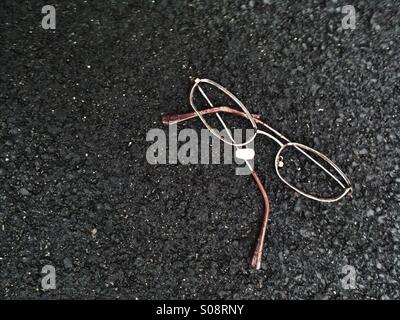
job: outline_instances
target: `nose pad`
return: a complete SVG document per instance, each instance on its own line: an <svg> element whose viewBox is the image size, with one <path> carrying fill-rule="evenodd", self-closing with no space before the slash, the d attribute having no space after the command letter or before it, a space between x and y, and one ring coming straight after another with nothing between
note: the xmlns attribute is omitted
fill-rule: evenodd
<svg viewBox="0 0 400 320"><path fill-rule="evenodd" d="M244 148L237 148L235 154L237 158L244 160L251 160L254 158L255 154L254 149L246 147Z"/></svg>
<svg viewBox="0 0 400 320"><path fill-rule="evenodd" d="M281 156L279 156L278 163L278 167L281 168L284 166L283 157Z"/></svg>

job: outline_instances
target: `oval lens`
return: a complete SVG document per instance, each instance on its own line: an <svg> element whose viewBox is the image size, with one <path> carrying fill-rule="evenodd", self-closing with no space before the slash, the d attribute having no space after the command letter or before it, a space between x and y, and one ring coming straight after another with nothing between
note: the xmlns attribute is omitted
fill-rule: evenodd
<svg viewBox="0 0 400 320"><path fill-rule="evenodd" d="M287 143L281 147L276 156L275 161L275 168L278 175L283 182L300 194L314 200L325 202L333 202L341 199L352 190L350 181L338 166L336 166L331 160L321 153L307 146L297 143Z"/></svg>
<svg viewBox="0 0 400 320"><path fill-rule="evenodd" d="M191 106L208 130L215 136L226 143L237 147L244 146L252 142L255 138L257 134L257 127L255 122L250 113L240 100L233 94L225 88L212 80L206 79L196 79L194 84L191 90L189 99ZM202 107L206 106L213 107L228 106L232 108L235 107L232 105L238 106L237 110L244 113L254 132L249 136L246 135L246 139L244 143L235 140L236 136L232 135L232 126L228 126L222 117L222 112L209 116L216 117L226 134L221 134L222 130L216 130L214 125L211 122L207 121L200 111L201 109L195 104L195 92L204 101ZM206 88L206 85L210 85L215 88L219 94L223 93L224 99L216 101L215 97L212 97L210 88ZM225 113L224 116L226 119ZM198 92L196 92L197 88Z"/></svg>

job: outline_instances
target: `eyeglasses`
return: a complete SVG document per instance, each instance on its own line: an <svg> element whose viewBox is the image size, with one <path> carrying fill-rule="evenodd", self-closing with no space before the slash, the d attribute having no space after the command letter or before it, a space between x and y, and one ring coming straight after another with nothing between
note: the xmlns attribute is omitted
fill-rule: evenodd
<svg viewBox="0 0 400 320"><path fill-rule="evenodd" d="M339 167L332 161L322 153L312 148L300 143L292 142L282 134L261 120L259 115L251 114L241 101L233 94L221 85L209 79L196 79L189 96L189 100L194 112L176 115L169 115L161 117L163 124L169 125L181 122L197 117L202 121L205 126L212 134L225 143L233 146L238 150L254 141L258 133L271 139L278 144L279 149L275 157L275 170L279 178L288 186L300 194L310 199L322 202L335 202L352 193L351 182ZM315 195L301 189L283 177L280 169L285 166L283 152L290 148L295 149L321 169L338 184L343 191L338 195L331 197L324 197ZM251 261L251 268L260 269L262 257L265 236L269 218L270 208L268 196L266 191L256 172L248 160L244 160L249 169L254 180L262 195L264 202L264 215L257 242ZM223 113L227 113L247 119L253 129L253 135L244 142L236 142L221 115ZM214 106L210 99L205 92L200 86L200 84L206 84L214 87L224 94L238 106L240 107L241 111L229 106ZM223 136L208 123L204 116L208 114L215 114L227 134L227 137ZM201 95L207 102L210 108L201 110L196 106L194 96L197 88ZM336 175L326 168L321 162L328 164ZM258 129L259 125L263 130Z"/></svg>

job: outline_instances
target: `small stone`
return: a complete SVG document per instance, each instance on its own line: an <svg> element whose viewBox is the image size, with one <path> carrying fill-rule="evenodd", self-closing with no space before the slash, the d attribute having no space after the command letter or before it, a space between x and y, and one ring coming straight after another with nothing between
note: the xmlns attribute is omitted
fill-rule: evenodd
<svg viewBox="0 0 400 320"><path fill-rule="evenodd" d="M73 267L72 261L68 258L65 258L63 261L65 268L70 269Z"/></svg>
<svg viewBox="0 0 400 320"><path fill-rule="evenodd" d="M301 199L298 199L296 202L294 209L295 212L301 212L302 210L302 203Z"/></svg>
<svg viewBox="0 0 400 320"><path fill-rule="evenodd" d="M93 237L95 237L97 233L97 229L95 228L94 227L91 231L92 238Z"/></svg>
<svg viewBox="0 0 400 320"><path fill-rule="evenodd" d="M12 135L17 135L19 133L19 129L17 128L13 128L9 130L9 133Z"/></svg>
<svg viewBox="0 0 400 320"><path fill-rule="evenodd" d="M317 84L312 84L314 85L311 85L310 91L312 95L312 96L316 96L315 95L319 89L321 87Z"/></svg>
<svg viewBox="0 0 400 320"><path fill-rule="evenodd" d="M368 154L368 150L364 148L360 150L359 153L361 155L367 155Z"/></svg>
<svg viewBox="0 0 400 320"><path fill-rule="evenodd" d="M26 188L22 188L19 190L20 194L21 194L25 196L29 196L30 194L30 193Z"/></svg>

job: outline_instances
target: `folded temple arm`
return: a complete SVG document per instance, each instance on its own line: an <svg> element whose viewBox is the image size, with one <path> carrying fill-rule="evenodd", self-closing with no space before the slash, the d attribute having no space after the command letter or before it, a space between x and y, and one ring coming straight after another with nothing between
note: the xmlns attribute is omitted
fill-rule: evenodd
<svg viewBox="0 0 400 320"><path fill-rule="evenodd" d="M162 116L162 123L165 125L169 125L185 121L194 118L198 116L196 112L191 112L187 113L174 115L166 115ZM237 110L233 108L226 106L222 106L218 107L214 107L198 111L202 115L216 113L221 112L225 112L240 116L247 118L247 115L243 112ZM257 120L260 119L260 115L256 114L252 114L253 119Z"/></svg>

